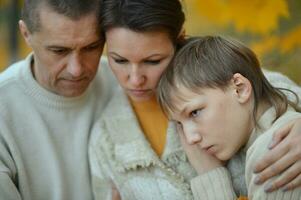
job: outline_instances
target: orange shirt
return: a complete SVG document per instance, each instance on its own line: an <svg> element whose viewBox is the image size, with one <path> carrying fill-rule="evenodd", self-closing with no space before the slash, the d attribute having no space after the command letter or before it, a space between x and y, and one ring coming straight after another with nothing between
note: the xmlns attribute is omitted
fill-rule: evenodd
<svg viewBox="0 0 301 200"><path fill-rule="evenodd" d="M160 157L162 154L165 146L166 140L167 128L168 124L168 120L161 109L155 97L153 97L153 98L147 101L139 102L130 101L135 112L140 125L145 136L151 145L153 149L157 154Z"/></svg>

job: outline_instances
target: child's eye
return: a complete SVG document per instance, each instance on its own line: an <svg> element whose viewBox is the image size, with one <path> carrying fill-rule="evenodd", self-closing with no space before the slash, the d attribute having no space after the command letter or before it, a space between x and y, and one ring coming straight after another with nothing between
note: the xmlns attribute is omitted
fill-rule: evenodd
<svg viewBox="0 0 301 200"><path fill-rule="evenodd" d="M193 110L190 114L191 117L194 118L199 116L202 110L203 109L196 109L198 110Z"/></svg>

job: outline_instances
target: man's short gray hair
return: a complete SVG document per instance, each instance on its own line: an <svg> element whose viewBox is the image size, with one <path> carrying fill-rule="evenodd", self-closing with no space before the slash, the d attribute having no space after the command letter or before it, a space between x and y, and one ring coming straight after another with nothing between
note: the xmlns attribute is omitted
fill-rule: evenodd
<svg viewBox="0 0 301 200"><path fill-rule="evenodd" d="M24 0L24 4L22 12L22 18L26 24L29 31L32 33L39 30L40 26L40 18L39 13L41 6L45 6L58 13L68 17L75 20L79 19L81 17L94 12L96 17L99 18L99 14L100 2L102 0Z"/></svg>

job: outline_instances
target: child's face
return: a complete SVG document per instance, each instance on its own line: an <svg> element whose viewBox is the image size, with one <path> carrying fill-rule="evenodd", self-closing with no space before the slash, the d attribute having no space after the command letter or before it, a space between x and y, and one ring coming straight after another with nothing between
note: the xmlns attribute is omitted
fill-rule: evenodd
<svg viewBox="0 0 301 200"><path fill-rule="evenodd" d="M247 141L252 128L251 122L252 120L252 113L247 104L243 104L239 99L240 98L235 87L228 86L226 90L207 88L201 88L197 93L183 87L178 90L177 91L172 100L177 109L171 113L171 118L176 121L182 126L187 142L191 144L198 144L209 153L221 160L225 161L231 158Z"/></svg>

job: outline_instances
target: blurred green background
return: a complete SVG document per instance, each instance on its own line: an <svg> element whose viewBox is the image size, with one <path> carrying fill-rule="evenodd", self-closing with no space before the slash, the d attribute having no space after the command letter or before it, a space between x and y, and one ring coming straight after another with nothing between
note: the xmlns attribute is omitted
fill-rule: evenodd
<svg viewBox="0 0 301 200"><path fill-rule="evenodd" d="M238 39L251 47L258 55L263 67L284 73L300 85L301 83L301 0L254 0L250 1L246 0L182 0L187 18L185 26L186 28L186 34L191 35L222 35ZM11 63L25 56L31 50L27 48L19 34L17 24L20 13L21 0L0 0L0 71L5 69Z"/></svg>

